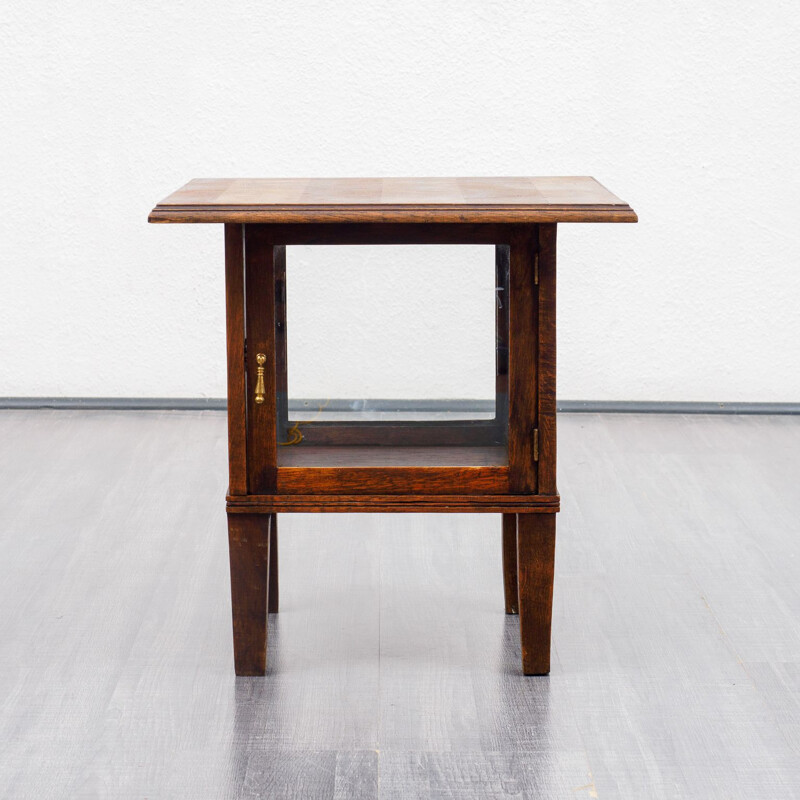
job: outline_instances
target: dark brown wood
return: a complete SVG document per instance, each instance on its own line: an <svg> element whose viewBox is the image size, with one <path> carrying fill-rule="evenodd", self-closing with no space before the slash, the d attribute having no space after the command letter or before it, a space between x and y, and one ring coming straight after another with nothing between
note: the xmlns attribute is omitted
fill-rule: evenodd
<svg viewBox="0 0 800 800"><path fill-rule="evenodd" d="M286 442L288 438L288 355L286 299L286 247L282 245L274 245L275 281L275 315L276 319L275 332L276 390L277 394L276 403L278 442Z"/></svg>
<svg viewBox="0 0 800 800"><path fill-rule="evenodd" d="M509 287L510 265L510 247L505 244L498 244L495 249L495 276L496 306L495 319L496 341L496 362L495 423L502 433L503 440L507 443L508 411L508 375L509 345Z"/></svg>
<svg viewBox="0 0 800 800"><path fill-rule="evenodd" d="M237 675L264 675L266 670L268 585L271 515L251 513L247 514L228 514L228 523L235 670Z"/></svg>
<svg viewBox="0 0 800 800"><path fill-rule="evenodd" d="M538 346L535 275L534 270L535 228L522 228L517 231L510 247L509 348L509 427L508 436L509 490L513 493L534 493L537 488L534 452L534 430L536 423L536 365Z"/></svg>
<svg viewBox="0 0 800 800"><path fill-rule="evenodd" d="M549 670L556 513L560 506L556 483L556 224L560 222L636 222L636 212L590 177L560 178L196 179L157 205L149 217L152 222L225 222L229 448L228 511L236 666L237 674L263 674L266 666L266 613L278 610L277 513L318 512L502 513L503 568L506 612L519 613L524 674L546 674ZM491 244L495 246L496 310L496 412L494 420L390 422L299 421L301 440L289 436L288 389L286 310L286 244ZM258 353L264 353L264 403L255 403Z"/></svg>
<svg viewBox="0 0 800 800"><path fill-rule="evenodd" d="M465 177L459 178L221 179L195 179L154 207L149 218L152 222L337 223L380 222L401 223L510 223L529 224L541 222L580 221L635 222L638 218L629 206L590 177L508 177L496 178Z"/></svg>
<svg viewBox="0 0 800 800"><path fill-rule="evenodd" d="M551 514L519 514L517 520L517 545L519 612L523 674L528 675L544 675L550 672L551 627L555 549L555 516Z"/></svg>
<svg viewBox="0 0 800 800"><path fill-rule="evenodd" d="M320 467L305 466L301 467L278 467L277 493L296 494L410 494L500 494L508 491L508 468L499 466L451 467L417 467L411 466L397 467L364 466Z"/></svg>
<svg viewBox="0 0 800 800"><path fill-rule="evenodd" d="M518 588L517 547L517 515L508 513L502 515L502 552L505 604L505 614L517 614L519 601Z"/></svg>
<svg viewBox="0 0 800 800"><path fill-rule="evenodd" d="M275 309L275 248L266 234L265 225L245 225L246 328L247 396L247 447L248 489L251 494L275 491L277 474L277 445L276 440L277 418ZM264 375L265 391L263 404L255 403L255 389L258 366L256 357L260 352L266 356Z"/></svg>
<svg viewBox="0 0 800 800"><path fill-rule="evenodd" d="M556 242L557 226L552 224L538 226L538 314L538 409L539 451L537 491L543 494L556 494L556 291Z"/></svg>
<svg viewBox="0 0 800 800"><path fill-rule="evenodd" d="M334 223L311 223L269 224L269 234L274 242L289 245L398 245L411 244L424 245L481 244L492 245L508 241L511 226L507 224L483 223L443 223L436 225L421 223L352 222L348 224Z"/></svg>
<svg viewBox="0 0 800 800"><path fill-rule="evenodd" d="M239 497L229 496L227 509L229 513L336 512L378 512L495 513L556 513L559 509L560 498L556 496L493 494L444 494L440 495L414 494L282 494Z"/></svg>
<svg viewBox="0 0 800 800"><path fill-rule="evenodd" d="M274 513L270 515L270 534L269 557L268 592L268 609L269 613L278 613L279 609L279 578L278 555L278 538L277 515Z"/></svg>
<svg viewBox="0 0 800 800"><path fill-rule="evenodd" d="M247 433L246 419L245 336L244 303L244 248L243 227L240 223L225 224L225 270L227 363L229 482L229 493L239 495L247 494L247 474L245 456L245 445Z"/></svg>

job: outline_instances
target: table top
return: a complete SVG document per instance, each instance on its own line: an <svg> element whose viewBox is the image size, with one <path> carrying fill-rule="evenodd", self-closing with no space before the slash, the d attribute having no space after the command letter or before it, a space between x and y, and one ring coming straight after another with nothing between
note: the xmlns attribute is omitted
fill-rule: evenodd
<svg viewBox="0 0 800 800"><path fill-rule="evenodd" d="M300 223L341 222L516 223L561 222L637 222L637 217L632 208L591 177L463 177L459 178L320 178L194 179L157 204L149 216L149 222L187 223L191 222Z"/></svg>

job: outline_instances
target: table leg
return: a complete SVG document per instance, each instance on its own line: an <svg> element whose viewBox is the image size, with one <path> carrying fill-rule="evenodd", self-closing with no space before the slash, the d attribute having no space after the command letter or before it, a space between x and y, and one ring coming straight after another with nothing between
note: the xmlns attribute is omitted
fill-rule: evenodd
<svg viewBox="0 0 800 800"><path fill-rule="evenodd" d="M279 609L278 544L277 515L272 513L270 527L269 560L268 613L278 613Z"/></svg>
<svg viewBox="0 0 800 800"><path fill-rule="evenodd" d="M519 606L517 571L517 514L502 514L502 552L505 606L505 614L517 614Z"/></svg>
<svg viewBox="0 0 800 800"><path fill-rule="evenodd" d="M528 513L517 515L517 527L519 603L520 628L523 671L524 675L544 675L550 672L550 655L555 543L555 515L546 513Z"/></svg>
<svg viewBox="0 0 800 800"><path fill-rule="evenodd" d="M237 675L264 675L266 671L267 631L267 598L269 577L271 525L272 515L246 514L228 514L228 522L235 669Z"/></svg>

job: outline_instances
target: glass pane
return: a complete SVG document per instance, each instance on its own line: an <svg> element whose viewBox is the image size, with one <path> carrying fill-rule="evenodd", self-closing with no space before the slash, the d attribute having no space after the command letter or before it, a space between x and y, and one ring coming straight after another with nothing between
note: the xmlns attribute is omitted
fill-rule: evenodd
<svg viewBox="0 0 800 800"><path fill-rule="evenodd" d="M493 246L297 246L287 248L288 414L290 420L371 420L400 421L490 419L495 417L495 259Z"/></svg>
<svg viewBox="0 0 800 800"><path fill-rule="evenodd" d="M502 466L507 464L507 303L505 298L508 248L499 248L497 264L495 246L381 246L287 246L285 286L279 273L278 332L278 459L281 466Z"/></svg>

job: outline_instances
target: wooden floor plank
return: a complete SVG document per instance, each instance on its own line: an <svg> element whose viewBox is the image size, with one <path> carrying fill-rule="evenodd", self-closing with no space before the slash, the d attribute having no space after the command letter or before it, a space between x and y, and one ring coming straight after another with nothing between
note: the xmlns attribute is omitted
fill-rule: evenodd
<svg viewBox="0 0 800 800"><path fill-rule="evenodd" d="M281 520L281 613L270 619L270 660L267 678L234 679L223 493L227 483L225 413L217 412L9 411L0 412L0 796L14 798L131 797L286 797L338 798L491 797L710 798L797 797L800 783L800 600L796 580L800 418L654 415L562 415L559 419L561 512L557 548L551 676L523 679L516 618L504 615L499 515L282 515Z"/></svg>

